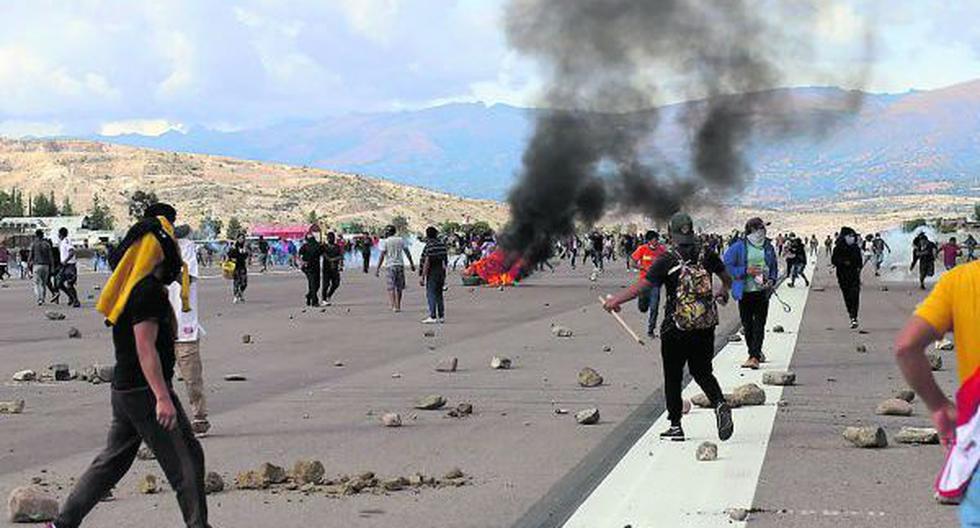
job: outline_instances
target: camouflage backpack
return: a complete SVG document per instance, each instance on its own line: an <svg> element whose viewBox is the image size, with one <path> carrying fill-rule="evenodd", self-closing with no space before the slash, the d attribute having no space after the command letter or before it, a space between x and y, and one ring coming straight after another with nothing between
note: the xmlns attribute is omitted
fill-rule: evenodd
<svg viewBox="0 0 980 528"><path fill-rule="evenodd" d="M711 274L705 269L702 259L703 254L699 248L697 257L693 263L686 263L678 253L673 252L679 263L671 272L678 272L675 309L673 316L674 322L678 329L685 331L713 328L719 324L718 313L713 294Z"/></svg>

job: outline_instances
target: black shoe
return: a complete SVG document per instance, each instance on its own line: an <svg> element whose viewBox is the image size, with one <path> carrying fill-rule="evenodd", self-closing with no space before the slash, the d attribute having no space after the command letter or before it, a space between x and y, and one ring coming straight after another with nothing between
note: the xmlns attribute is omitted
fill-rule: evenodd
<svg viewBox="0 0 980 528"><path fill-rule="evenodd" d="M719 440L726 441L732 436L734 429L731 408L728 403L722 402L717 406L715 410L718 432Z"/></svg>
<svg viewBox="0 0 980 528"><path fill-rule="evenodd" d="M660 438L669 440L674 441L685 441L685 435L683 429L678 425L672 425L665 431L660 434Z"/></svg>

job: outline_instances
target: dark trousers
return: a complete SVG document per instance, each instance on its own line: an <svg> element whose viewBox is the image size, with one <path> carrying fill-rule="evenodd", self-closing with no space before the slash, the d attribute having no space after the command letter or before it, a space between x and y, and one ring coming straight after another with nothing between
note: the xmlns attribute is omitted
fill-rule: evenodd
<svg viewBox="0 0 980 528"><path fill-rule="evenodd" d="M248 280L247 269L243 267L236 267L233 276L233 294L237 297L242 297L248 285Z"/></svg>
<svg viewBox="0 0 980 528"><path fill-rule="evenodd" d="M75 285L77 281L77 268L75 264L64 264L59 270L56 280L56 286L57 290L65 293L68 297L69 304L73 304L78 301Z"/></svg>
<svg viewBox="0 0 980 528"><path fill-rule="evenodd" d="M445 272L431 272L426 281L426 294L429 311L430 318L445 318L444 290L445 280Z"/></svg>
<svg viewBox="0 0 980 528"><path fill-rule="evenodd" d="M176 395L171 390L171 396L177 411L177 426L171 431L164 430L155 419L155 398L149 388L124 391L111 390L112 420L109 430L107 445L79 479L63 506L55 524L58 528L76 528L94 507L121 479L130 469L142 441L152 450L176 495L186 526L190 528L208 528L207 507L204 488L204 452L192 432L190 424Z"/></svg>
<svg viewBox="0 0 980 528"><path fill-rule="evenodd" d="M691 375L715 407L723 401L723 393L717 380L713 374L712 361L714 353L714 329L688 331L672 330L661 335L661 347L664 377L664 388L668 417L672 425L680 425L682 414L682 393L683 371L686 363Z"/></svg>
<svg viewBox="0 0 980 528"><path fill-rule="evenodd" d="M324 267L322 275L322 299L327 300L331 299L340 284L340 271L335 268Z"/></svg>
<svg viewBox="0 0 980 528"><path fill-rule="evenodd" d="M745 292L738 304L740 318L748 349L749 356L761 360L762 350L769 307L769 297L766 291Z"/></svg>
<svg viewBox="0 0 980 528"><path fill-rule="evenodd" d="M308 268L304 270L308 283L308 290L306 296L306 304L309 306L316 306L319 304L318 293L320 289L320 279L321 275L319 267L310 269Z"/></svg>
<svg viewBox="0 0 980 528"><path fill-rule="evenodd" d="M362 267L364 274L369 272L371 252L362 252Z"/></svg>
<svg viewBox="0 0 980 528"><path fill-rule="evenodd" d="M844 301L848 314L851 319L858 319L860 296L860 283L859 279L852 277L842 276L838 274L838 283L841 290Z"/></svg>

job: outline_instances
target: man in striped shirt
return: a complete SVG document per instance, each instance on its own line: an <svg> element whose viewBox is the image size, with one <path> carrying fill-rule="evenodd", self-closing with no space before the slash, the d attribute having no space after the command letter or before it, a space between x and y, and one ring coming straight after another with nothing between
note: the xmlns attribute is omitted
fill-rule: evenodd
<svg viewBox="0 0 980 528"><path fill-rule="evenodd" d="M438 230L431 226L426 229L426 243L421 254L420 279L420 285L425 287L429 310L429 317L423 320L423 324L445 323L444 291L448 261L447 246L438 236Z"/></svg>

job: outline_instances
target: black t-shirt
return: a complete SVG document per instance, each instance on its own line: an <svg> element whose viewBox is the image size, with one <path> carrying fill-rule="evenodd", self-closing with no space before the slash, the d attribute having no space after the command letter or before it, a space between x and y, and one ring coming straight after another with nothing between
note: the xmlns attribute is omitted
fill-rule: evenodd
<svg viewBox="0 0 980 528"><path fill-rule="evenodd" d="M175 316L168 297L167 289L159 280L152 276L147 276L133 288L125 308L113 328L113 341L116 359L112 385L116 389L123 390L148 387L139 362L134 331L134 326L139 323L149 321L156 321L159 326L155 345L159 356L164 378L169 386L172 382L175 362L174 344L175 340Z"/></svg>
<svg viewBox="0 0 980 528"><path fill-rule="evenodd" d="M322 245L314 241L306 241L299 251L299 255L306 269L319 269L320 265L320 258L322 254Z"/></svg>
<svg viewBox="0 0 980 528"><path fill-rule="evenodd" d="M236 243L229 251L227 255L229 259L233 260L236 266L236 270L243 270L247 269L247 263L249 256L249 252L246 246L239 247Z"/></svg>
<svg viewBox="0 0 980 528"><path fill-rule="evenodd" d="M322 248L323 262L323 269L327 272L335 272L339 271L341 263L343 259L343 254L339 245L335 244L324 243Z"/></svg>
<svg viewBox="0 0 980 528"><path fill-rule="evenodd" d="M647 272L645 279L656 287L663 285L666 292L666 297L664 305L664 315L661 326L661 333L680 331L676 326L673 320L676 304L679 269L674 270L679 265L679 260L675 253L682 255L686 262L691 263L695 262L700 252L702 266L711 274L721 274L726 269L724 264L716 252L706 248L699 249L701 250L684 248L678 249L673 247L653 262Z"/></svg>

